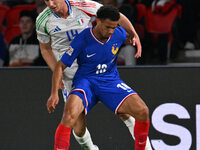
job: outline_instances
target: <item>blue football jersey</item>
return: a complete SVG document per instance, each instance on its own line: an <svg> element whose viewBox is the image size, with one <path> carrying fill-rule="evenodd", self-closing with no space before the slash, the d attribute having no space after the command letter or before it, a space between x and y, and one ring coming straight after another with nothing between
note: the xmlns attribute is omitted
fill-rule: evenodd
<svg viewBox="0 0 200 150"><path fill-rule="evenodd" d="M112 77L113 78L119 78L119 74L117 70L116 59L117 61L117 54L120 47L125 41L126 39L126 31L121 27L117 27L111 37L104 43L98 40L93 33L92 28L88 28L84 30L78 35L75 38L70 45L69 49L65 52L61 59L62 62L69 68L77 57L77 61L79 66L74 78L76 79L79 78L97 78L101 77L108 78Z"/></svg>

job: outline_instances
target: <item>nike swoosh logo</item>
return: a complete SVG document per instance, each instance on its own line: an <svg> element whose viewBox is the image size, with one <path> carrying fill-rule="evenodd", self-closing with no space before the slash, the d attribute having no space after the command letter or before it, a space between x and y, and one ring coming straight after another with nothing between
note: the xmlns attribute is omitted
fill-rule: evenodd
<svg viewBox="0 0 200 150"><path fill-rule="evenodd" d="M97 54L96 53L89 55L87 53L87 58L89 58Z"/></svg>
<svg viewBox="0 0 200 150"><path fill-rule="evenodd" d="M131 90L127 90L127 92L131 92L133 90L129 89Z"/></svg>

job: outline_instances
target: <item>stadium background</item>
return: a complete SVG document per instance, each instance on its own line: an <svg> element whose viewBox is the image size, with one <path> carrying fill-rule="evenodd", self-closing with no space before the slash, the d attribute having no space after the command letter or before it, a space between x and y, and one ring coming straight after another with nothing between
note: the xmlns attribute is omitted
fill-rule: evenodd
<svg viewBox="0 0 200 150"><path fill-rule="evenodd" d="M132 68L124 67L120 67L119 71L122 78L126 83L138 92L147 104L150 110L151 125L149 136L155 150L200 150L200 106L199 99L200 95L199 91L200 81L199 79L200 73L199 67L136 67ZM47 68L0 68L0 101L1 99L0 108L0 150L12 150L16 149L25 150L43 150L52 149L55 129L61 118L63 106L63 100L60 101L55 113L51 114L47 113L45 104L50 92L51 82L51 71ZM118 150L133 149L134 142L132 140L127 128L111 111L101 104L98 104L87 116L88 127L95 143L99 145L100 149L107 150ZM80 146L76 142L72 135L71 145L74 150L80 149Z"/></svg>

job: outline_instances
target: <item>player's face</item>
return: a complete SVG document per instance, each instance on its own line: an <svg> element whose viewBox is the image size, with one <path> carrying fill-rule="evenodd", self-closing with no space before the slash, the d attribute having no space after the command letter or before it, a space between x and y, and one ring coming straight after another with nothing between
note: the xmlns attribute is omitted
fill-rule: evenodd
<svg viewBox="0 0 200 150"><path fill-rule="evenodd" d="M65 1L64 3L64 0L44 0L44 1L49 8L55 13L60 13L58 12L62 11L62 9L64 5Z"/></svg>
<svg viewBox="0 0 200 150"><path fill-rule="evenodd" d="M102 38L107 39L113 34L115 29L118 25L119 22L117 21L112 21L109 19L104 20L99 22L100 24L99 29L100 35L101 33Z"/></svg>

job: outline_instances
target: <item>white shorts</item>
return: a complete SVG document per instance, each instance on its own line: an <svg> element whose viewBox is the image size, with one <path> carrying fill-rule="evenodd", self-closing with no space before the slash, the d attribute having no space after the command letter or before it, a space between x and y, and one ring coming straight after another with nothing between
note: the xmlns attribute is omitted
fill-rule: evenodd
<svg viewBox="0 0 200 150"><path fill-rule="evenodd" d="M64 101L66 102L68 95L71 90L72 84L72 80L68 79L69 80L63 80L64 86L65 88L62 90L63 96Z"/></svg>
<svg viewBox="0 0 200 150"><path fill-rule="evenodd" d="M64 70L63 75L64 73L64 77L62 81L63 81L65 89L62 91L63 95L63 98L66 103L66 101L69 93L70 93L72 85L72 81L75 74L77 70L78 66L77 61L74 61L71 67L70 68L68 67Z"/></svg>

